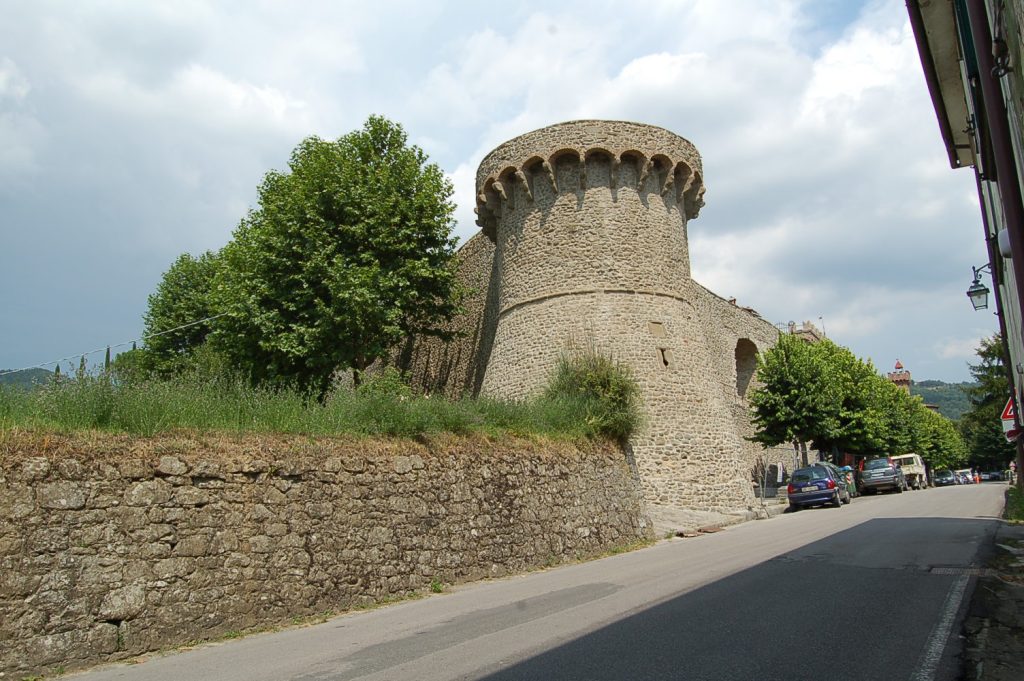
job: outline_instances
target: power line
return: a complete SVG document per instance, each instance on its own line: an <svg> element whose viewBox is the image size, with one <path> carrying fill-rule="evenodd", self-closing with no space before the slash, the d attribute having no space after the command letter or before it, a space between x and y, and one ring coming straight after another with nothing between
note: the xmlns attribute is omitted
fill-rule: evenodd
<svg viewBox="0 0 1024 681"><path fill-rule="evenodd" d="M12 370L6 370L0 371L0 376L13 374L37 368L43 368L47 366L74 359L87 356L110 349L122 347L124 346L171 333L222 317L229 313L221 313L216 315L211 316L156 333L145 335L139 338L100 348L83 353L77 353L73 355L35 365Z"/></svg>

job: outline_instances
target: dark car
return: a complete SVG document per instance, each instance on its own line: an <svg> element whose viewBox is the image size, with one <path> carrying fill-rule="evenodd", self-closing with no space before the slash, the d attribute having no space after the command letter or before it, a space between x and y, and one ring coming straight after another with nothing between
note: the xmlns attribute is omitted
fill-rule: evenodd
<svg viewBox="0 0 1024 681"><path fill-rule="evenodd" d="M952 486L958 484L955 476L953 472L948 470L942 470L935 473L933 480L933 484L937 487L946 486Z"/></svg>
<svg viewBox="0 0 1024 681"><path fill-rule="evenodd" d="M841 507L843 503L850 503L851 498L839 471L833 466L816 465L798 469L791 475L787 491L791 511L796 511L801 508L817 505L830 504L836 507Z"/></svg>
<svg viewBox="0 0 1024 681"><path fill-rule="evenodd" d="M909 487L901 469L887 458L878 458L866 461L860 473L858 487L862 493L875 493L881 490L893 490L900 494Z"/></svg>

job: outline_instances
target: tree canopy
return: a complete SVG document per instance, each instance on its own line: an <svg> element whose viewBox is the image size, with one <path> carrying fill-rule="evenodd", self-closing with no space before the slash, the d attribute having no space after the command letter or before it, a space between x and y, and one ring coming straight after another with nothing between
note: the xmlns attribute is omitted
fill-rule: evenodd
<svg viewBox="0 0 1024 681"><path fill-rule="evenodd" d="M933 468L953 466L966 460L967 450L952 421L926 408L919 397L913 397L877 373L873 365L858 358L850 351L827 340L812 344L790 334L780 334L778 344L758 356L757 385L750 397L755 434L752 439L767 446L794 443L804 446L808 443L828 454L847 453L864 456L918 452Z"/></svg>
<svg viewBox="0 0 1024 681"><path fill-rule="evenodd" d="M144 315L145 350L139 354L141 365L162 375L177 373L187 365L193 351L204 343L212 328L212 322L193 323L215 315L210 296L219 261L217 255L208 251L196 258L187 253L180 256L163 275L154 293L149 296L147 310Z"/></svg>
<svg viewBox="0 0 1024 681"><path fill-rule="evenodd" d="M337 371L352 368L358 383L359 374L408 334L449 336L446 323L458 308L461 293L452 262L455 247L453 187L443 173L416 145L409 145L402 126L374 115L360 129L331 142L310 136L293 149L287 172L268 171L258 190L258 204L239 224L230 242L217 255L181 256L171 267L150 299L145 319L147 335L216 314L217 320L146 341L146 362L159 372L180 372L199 347L225 358L232 367L261 384L289 384L324 395Z"/></svg>
<svg viewBox="0 0 1024 681"><path fill-rule="evenodd" d="M982 339L976 351L979 363L968 365L976 384L965 389L972 406L960 419L961 431L970 448L972 464L986 470L1003 470L1016 455L1015 446L1007 442L1002 432L1001 413L1011 391L1004 363L1002 337L998 334L988 338Z"/></svg>
<svg viewBox="0 0 1024 681"><path fill-rule="evenodd" d="M419 147L409 145L402 126L372 115L363 128L332 142L310 136L293 151L287 173L268 172L259 189L259 206L244 219L221 254L224 261L216 281L215 302L225 314L215 333L217 346L260 382L294 382L324 394L335 371L351 367L357 375L407 334L446 335L445 323L457 309L457 286L451 259L454 252L452 185Z"/></svg>

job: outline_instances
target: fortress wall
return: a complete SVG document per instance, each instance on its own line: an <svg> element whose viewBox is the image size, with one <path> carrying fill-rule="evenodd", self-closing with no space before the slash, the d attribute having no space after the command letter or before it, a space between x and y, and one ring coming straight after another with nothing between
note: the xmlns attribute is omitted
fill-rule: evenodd
<svg viewBox="0 0 1024 681"><path fill-rule="evenodd" d="M737 424L734 359L723 363L721 343L736 345L729 329L722 327L710 300L697 299L690 278L686 223L702 206L699 155L689 142L660 128L620 122L577 121L539 130L509 141L484 158L478 174L478 211L483 232L496 240L495 267L500 279L496 336L481 390L487 395L522 399L542 389L560 353L571 348L591 347L629 366L638 380L646 423L628 442L648 504L729 512L752 503L748 450ZM735 317L735 337L748 333L741 317Z"/></svg>
<svg viewBox="0 0 1024 681"><path fill-rule="evenodd" d="M714 377L723 402L728 408L742 447L745 471L752 470L759 455L774 464L784 463L792 469L791 448L767 451L760 445L747 440L754 432L746 397L758 384L752 373L756 366L756 357L750 353L766 351L777 342L779 331L773 324L761 318L754 313L718 296L691 280L688 284L689 298L702 322L702 327L708 330L706 340L713 369L710 376Z"/></svg>
<svg viewBox="0 0 1024 681"><path fill-rule="evenodd" d="M646 321L625 323L616 313L616 306L641 294L670 299L678 298L679 281L686 276L684 229L677 212L656 196L645 199L632 188L620 189L618 201L613 204L609 188L593 186L579 199L573 191L547 203L538 197L537 208L521 215L517 211L505 215L500 230L496 256L501 266L500 307L496 335L483 384L483 393L519 399L541 389L559 354L570 347L581 348L599 340L610 344L632 343L640 333L646 333Z"/></svg>
<svg viewBox="0 0 1024 681"><path fill-rule="evenodd" d="M477 233L460 247L455 256L459 282L468 293L463 301L463 312L452 320L450 328L460 334L450 342L424 336L412 336L392 352L390 363L409 373L410 383L422 392L443 394L453 398L478 394L492 345L496 312L497 282L492 276L495 245L481 233Z"/></svg>
<svg viewBox="0 0 1024 681"><path fill-rule="evenodd" d="M477 210L482 231L458 253L467 280L487 283L487 296L477 296L460 325L474 330L474 340L434 345L429 353L420 352L424 374L453 394L482 394L511 399L524 398L542 391L561 352L592 348L629 365L640 385L646 423L629 444L648 504L727 511L748 506L753 500L749 474L762 449L744 439L752 434L745 395L752 385L756 353L770 347L778 336L774 326L699 286L690 277L686 221L698 215L704 190L699 155L691 143L664 129L620 121L573 121L534 131L506 142L484 157L477 174Z"/></svg>
<svg viewBox="0 0 1024 681"><path fill-rule="evenodd" d="M593 555L649 538L652 531L631 473L618 448L607 444L576 445L532 441L441 438L428 442L219 436L139 438L93 434L75 439L29 434L8 436L0 463L0 676L19 678L116 660L195 641L426 591L434 579L449 584L525 571L576 557Z"/></svg>

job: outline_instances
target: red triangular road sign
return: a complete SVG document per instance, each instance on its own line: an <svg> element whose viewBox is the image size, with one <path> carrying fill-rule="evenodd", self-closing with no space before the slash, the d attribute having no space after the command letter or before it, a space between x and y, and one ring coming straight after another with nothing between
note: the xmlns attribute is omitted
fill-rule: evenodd
<svg viewBox="0 0 1024 681"><path fill-rule="evenodd" d="M1001 416L1001 420L1006 420L1013 421L1015 416L1015 412L1013 403L1013 399L1014 398L1010 397L1007 402L1002 412Z"/></svg>

